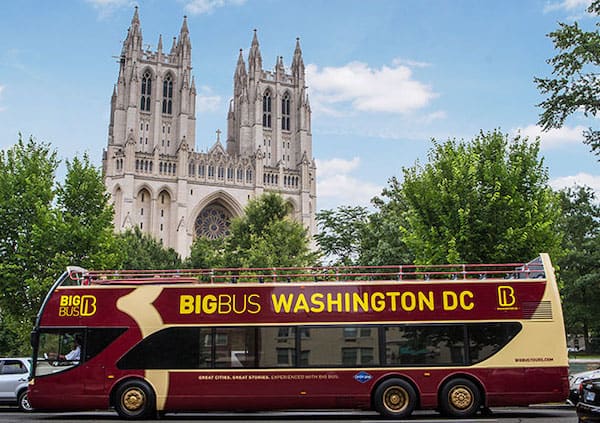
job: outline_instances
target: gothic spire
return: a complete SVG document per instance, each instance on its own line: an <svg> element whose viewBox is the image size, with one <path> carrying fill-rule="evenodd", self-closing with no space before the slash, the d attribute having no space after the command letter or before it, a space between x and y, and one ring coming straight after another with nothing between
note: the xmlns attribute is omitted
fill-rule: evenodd
<svg viewBox="0 0 600 423"><path fill-rule="evenodd" d="M184 16L182 26L180 31L179 40L180 43L184 43L189 45L190 41L189 40L189 31L187 23L187 16Z"/></svg>
<svg viewBox="0 0 600 423"><path fill-rule="evenodd" d="M162 36L163 35L159 34L159 38L157 50L160 53L162 53L163 45L162 40Z"/></svg>
<svg viewBox="0 0 600 423"><path fill-rule="evenodd" d="M305 68L302 56L302 50L301 50L299 38L296 38L296 45L293 58L291 70L293 75L300 79L304 79Z"/></svg>
<svg viewBox="0 0 600 423"><path fill-rule="evenodd" d="M189 31L187 23L187 17L185 14L184 17L181 30L180 33L183 34L185 34L184 33L189 35Z"/></svg>
<svg viewBox="0 0 600 423"><path fill-rule="evenodd" d="M135 6L134 14L132 18L131 25L131 27L139 27L140 23L138 10L138 6Z"/></svg>
<svg viewBox="0 0 600 423"><path fill-rule="evenodd" d="M250 69L256 71L262 71L262 59L260 51L259 44L257 36L257 31L255 28L251 47L248 59Z"/></svg>
<svg viewBox="0 0 600 423"><path fill-rule="evenodd" d="M245 75L246 71L245 68L245 64L243 56L243 51L244 50L240 49L236 68L236 75Z"/></svg>
<svg viewBox="0 0 600 423"><path fill-rule="evenodd" d="M133 50L141 50L142 44L142 37L140 23L138 8L139 7L135 6L134 14L132 18L130 27L128 31L127 37L124 42L124 46Z"/></svg>
<svg viewBox="0 0 600 423"><path fill-rule="evenodd" d="M187 23L187 16L184 16L182 26L180 31L179 38L177 46L177 53L180 54L184 61L185 62L191 62L191 43L189 35L189 31Z"/></svg>

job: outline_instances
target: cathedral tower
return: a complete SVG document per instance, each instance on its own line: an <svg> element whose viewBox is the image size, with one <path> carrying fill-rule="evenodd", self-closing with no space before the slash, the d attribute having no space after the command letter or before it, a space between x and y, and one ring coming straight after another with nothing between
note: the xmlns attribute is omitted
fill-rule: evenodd
<svg viewBox="0 0 600 423"><path fill-rule="evenodd" d="M290 73L286 72L282 57L277 58L274 71L263 71L258 38L255 30L248 58L248 68L240 51L233 83L234 92L227 118L227 138L225 148L221 143L219 130L213 146L205 153L195 153L195 110L196 92L191 62L191 45L187 20L184 16L179 36L174 39L169 53L163 53L162 35L158 37L157 50L143 49L139 15L136 7L120 56L118 78L112 94L107 148L103 156L103 171L105 184L115 206L115 227L118 232L136 226L153 236L166 246L174 248L182 257L186 257L196 236L219 237L227 234L231 217L242 215L246 202L267 191L280 193L289 204L296 219L307 227L311 236L315 234L316 186L316 167L312 158L311 113L305 83L305 73L300 44L297 39Z"/></svg>

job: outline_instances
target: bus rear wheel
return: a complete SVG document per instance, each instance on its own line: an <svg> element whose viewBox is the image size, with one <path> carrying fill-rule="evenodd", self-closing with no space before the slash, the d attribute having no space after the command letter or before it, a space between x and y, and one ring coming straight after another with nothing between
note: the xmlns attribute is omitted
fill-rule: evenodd
<svg viewBox="0 0 600 423"><path fill-rule="evenodd" d="M417 396L415 391L411 384L404 380L395 378L389 379L380 384L375 391L374 398L374 404L375 408L382 416L396 418L404 418L409 416L415 408L417 400Z"/></svg>
<svg viewBox="0 0 600 423"><path fill-rule="evenodd" d="M481 393L478 387L470 380L462 378L457 378L446 383L443 387L440 394L440 408L443 414L453 417L465 418L474 415L479 409L481 405Z"/></svg>
<svg viewBox="0 0 600 423"><path fill-rule="evenodd" d="M116 392L115 403L115 408L120 417L130 419L142 419L152 417L155 411L156 406L155 396L152 389L146 382L142 381L133 380L126 382L119 386Z"/></svg>

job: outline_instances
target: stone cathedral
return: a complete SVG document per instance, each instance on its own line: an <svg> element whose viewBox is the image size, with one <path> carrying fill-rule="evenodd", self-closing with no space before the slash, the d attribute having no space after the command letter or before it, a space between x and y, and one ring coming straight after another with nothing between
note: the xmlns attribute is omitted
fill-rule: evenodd
<svg viewBox="0 0 600 423"><path fill-rule="evenodd" d="M265 192L278 192L289 205L294 218L304 224L311 236L315 234L316 186L316 167L312 154L311 111L308 99L301 48L297 39L290 71L286 71L282 57L277 58L274 71L263 70L259 43L255 30L246 64L241 49L233 78L233 97L229 103L226 140L222 142L219 129L214 144L207 152L195 152L195 118L196 89L192 68L189 30L185 16L178 38L174 38L170 51L164 51L161 35L155 52L144 47L137 6L120 55L118 79L112 94L107 147L103 155L103 174L107 192L111 195L115 210L114 224L117 232L136 227L153 236L165 246L173 248L183 257L188 256L193 240L199 236L214 238L228 234L230 218L242 215L247 202Z"/></svg>

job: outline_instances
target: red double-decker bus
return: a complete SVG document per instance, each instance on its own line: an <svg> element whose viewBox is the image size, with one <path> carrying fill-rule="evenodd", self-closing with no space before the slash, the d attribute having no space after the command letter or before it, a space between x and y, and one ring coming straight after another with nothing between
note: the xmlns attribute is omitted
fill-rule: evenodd
<svg viewBox="0 0 600 423"><path fill-rule="evenodd" d="M375 410L387 417L406 418L414 409L436 409L449 416L468 417L485 407L526 405L567 399L568 393L568 362L561 307L553 269L547 254L528 264L485 265L196 270L141 272L97 272L71 267L58 279L42 304L32 336L34 363L28 397L34 409L71 411L114 408L124 418L145 418L172 411L318 409L354 409Z"/></svg>

